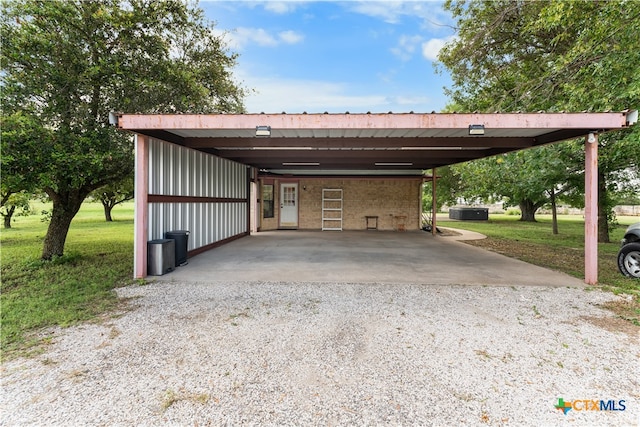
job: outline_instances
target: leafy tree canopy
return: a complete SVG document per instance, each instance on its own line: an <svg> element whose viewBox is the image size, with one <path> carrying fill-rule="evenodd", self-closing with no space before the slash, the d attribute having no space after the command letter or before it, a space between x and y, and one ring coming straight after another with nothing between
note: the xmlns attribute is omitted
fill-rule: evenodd
<svg viewBox="0 0 640 427"><path fill-rule="evenodd" d="M604 1L578 0L574 1L448 0L445 5L457 21L458 37L445 46L439 56L442 66L450 71L454 85L447 91L458 110L471 111L601 111L637 108L640 97L640 39L637 35L640 18L640 2L620 0ZM475 166L464 165L461 169L478 169L472 174L468 174L471 186L479 193L505 196L518 203L526 196L532 201L545 199L544 192L555 189L569 190L569 185L581 186L575 175L581 173L582 146L581 142L564 144L564 148L545 147L505 156L501 163L494 159L483 160ZM601 180L612 180L618 172L636 165L640 148L640 128L636 126L631 130L602 135L600 139L600 164ZM488 189L486 176L496 177ZM611 200L604 192L601 201ZM601 182L601 190L611 186Z"/></svg>
<svg viewBox="0 0 640 427"><path fill-rule="evenodd" d="M38 173L37 186L54 201L51 220L41 256L46 259L63 254L64 243L70 223L85 197L93 190L131 173L133 169L133 148L130 136L120 133L108 125L109 111L156 113L161 112L184 113L241 112L244 92L232 79L231 71L237 57L227 52L221 39L212 32L212 24L205 19L202 10L179 0L12 0L3 2L0 29L3 47L0 53L3 119L19 114L25 127L16 136L42 134L41 139L21 138L11 140L8 155L17 158L30 157L31 165Z"/></svg>
<svg viewBox="0 0 640 427"><path fill-rule="evenodd" d="M449 92L453 102L464 108L482 111L592 111L623 110L634 106L640 98L640 76L637 71L640 63L640 41L637 36L640 17L640 2L620 0L604 1L578 0L574 1L450 0L444 5L457 20L458 38L444 47L439 58L443 66L451 71L454 86Z"/></svg>
<svg viewBox="0 0 640 427"><path fill-rule="evenodd" d="M93 191L90 195L91 199L98 201L103 205L106 221L113 221L111 213L112 209L117 205L133 199L135 195L134 190L134 177L130 175L125 177L121 180L109 184Z"/></svg>

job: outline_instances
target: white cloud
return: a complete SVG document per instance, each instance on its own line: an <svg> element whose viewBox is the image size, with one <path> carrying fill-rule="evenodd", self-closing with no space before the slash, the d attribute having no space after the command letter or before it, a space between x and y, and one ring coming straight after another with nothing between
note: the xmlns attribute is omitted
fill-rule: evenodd
<svg viewBox="0 0 640 427"><path fill-rule="evenodd" d="M299 43L304 39L304 35L291 30L281 32L276 35L271 34L267 30L260 28L253 28L241 27L234 30L219 33L223 38L230 49L236 51L240 50L245 46L249 44L255 44L264 47L275 47L281 44L294 44Z"/></svg>
<svg viewBox="0 0 640 427"><path fill-rule="evenodd" d="M268 46L272 47L278 45L278 40L270 34L265 30L261 28L239 28L238 33L248 42L252 42L257 44L261 46Z"/></svg>
<svg viewBox="0 0 640 427"><path fill-rule="evenodd" d="M398 96L392 98L393 103L404 106L423 106L432 101L430 98L425 96Z"/></svg>
<svg viewBox="0 0 640 427"><path fill-rule="evenodd" d="M449 37L443 39L437 38L433 38L427 41L422 44L422 55L427 59L434 62L438 60L438 54L445 44L453 39L453 37Z"/></svg>
<svg viewBox="0 0 640 427"><path fill-rule="evenodd" d="M293 113L301 113L305 111L309 113L343 113L347 111L354 113L363 113L370 111L374 113L386 112L430 111L434 108L430 105L433 101L426 96L417 96L413 94L397 95L391 95L366 89L362 92L346 83L334 82L317 80L293 79L278 77L250 76L243 73L238 73L245 87L255 88L255 92L247 96L245 100L245 107L249 113L278 113L282 112Z"/></svg>
<svg viewBox="0 0 640 427"><path fill-rule="evenodd" d="M423 20L424 26L433 29L440 29L451 25L451 18L449 13L443 10L441 1L413 1L361 1L345 2L345 5L354 12L381 19L388 23L397 24L403 16L417 17Z"/></svg>
<svg viewBox="0 0 640 427"><path fill-rule="evenodd" d="M304 36L301 34L291 30L287 31L281 32L278 35L280 40L287 44L296 44L300 42L304 39Z"/></svg>
<svg viewBox="0 0 640 427"><path fill-rule="evenodd" d="M369 1L367 2L354 2L351 6L352 10L358 13L383 19L386 23L397 23L402 12L402 2L384 1L373 2Z"/></svg>
<svg viewBox="0 0 640 427"><path fill-rule="evenodd" d="M245 104L249 112L279 113L280 112L299 113L306 111L310 113L333 112L344 112L349 109L363 111L371 109L371 105L377 105L385 102L385 96L371 94L363 95L347 94L347 85L338 83L320 81L272 78L257 78L247 82L257 88L255 95L247 97Z"/></svg>
<svg viewBox="0 0 640 427"><path fill-rule="evenodd" d="M268 0L238 0L234 1L220 0L201 0L201 3L211 2L215 2L217 7L225 10L237 12L242 9L247 9L252 10L256 8L262 8L266 11L274 14L281 15L292 13L301 8L304 8L308 4L319 0L286 0L282 1Z"/></svg>
<svg viewBox="0 0 640 427"><path fill-rule="evenodd" d="M423 37L418 35L412 36L402 35L399 39L396 47L390 49L393 54L403 61L407 61L412 58L414 51L415 53L416 48L423 39Z"/></svg>
<svg viewBox="0 0 640 427"><path fill-rule="evenodd" d="M266 1L264 5L265 10L278 14L284 14L292 12L300 5L300 2L288 1Z"/></svg>

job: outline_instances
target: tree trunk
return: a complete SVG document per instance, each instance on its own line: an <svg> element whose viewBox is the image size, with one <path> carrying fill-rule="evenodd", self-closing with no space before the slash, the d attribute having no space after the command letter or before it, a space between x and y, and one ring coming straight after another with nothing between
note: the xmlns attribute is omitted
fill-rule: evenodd
<svg viewBox="0 0 640 427"><path fill-rule="evenodd" d="M53 207L52 214L47 233L44 240L42 256L42 260L50 260L55 257L64 255L64 248L66 239L72 219L77 214L86 195L83 197L75 191L62 194L58 194L49 189L47 193L53 202Z"/></svg>
<svg viewBox="0 0 640 427"><path fill-rule="evenodd" d="M555 235L559 234L558 230L557 213L556 198L556 194L555 189L552 189L550 195L552 211L552 233Z"/></svg>
<svg viewBox="0 0 640 427"><path fill-rule="evenodd" d="M15 211L16 207L15 205L12 206L8 208L7 209L7 214L3 215L4 219L4 228L6 229L10 229L11 227L11 223L12 217Z"/></svg>
<svg viewBox="0 0 640 427"><path fill-rule="evenodd" d="M103 206L105 217L106 222L113 222L111 214L112 209L118 204L116 194L113 192L103 192L100 198L101 203Z"/></svg>
<svg viewBox="0 0 640 427"><path fill-rule="evenodd" d="M599 171L598 174L598 242L603 243L610 243L608 216L609 205L608 202L608 195L606 185L606 179L603 173Z"/></svg>
<svg viewBox="0 0 640 427"><path fill-rule="evenodd" d="M521 216L520 221L532 222L536 222L535 215L537 208L536 204L530 200L525 199L520 201L519 205L521 212Z"/></svg>
<svg viewBox="0 0 640 427"><path fill-rule="evenodd" d="M105 215L105 220L108 222L110 222L114 221L112 219L111 213L113 206L110 205L103 202L104 213Z"/></svg>

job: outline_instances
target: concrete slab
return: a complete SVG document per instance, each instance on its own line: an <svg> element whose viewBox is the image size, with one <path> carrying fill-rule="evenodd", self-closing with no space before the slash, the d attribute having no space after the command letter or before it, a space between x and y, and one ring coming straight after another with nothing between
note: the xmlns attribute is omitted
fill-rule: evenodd
<svg viewBox="0 0 640 427"><path fill-rule="evenodd" d="M152 276L158 280L183 282L240 281L298 282L396 283L473 285L584 286L582 281L570 276L513 259L456 241L459 237L434 236L423 231L407 232L361 231L328 232L314 231L272 231L254 234L190 258L189 264L163 276Z"/></svg>

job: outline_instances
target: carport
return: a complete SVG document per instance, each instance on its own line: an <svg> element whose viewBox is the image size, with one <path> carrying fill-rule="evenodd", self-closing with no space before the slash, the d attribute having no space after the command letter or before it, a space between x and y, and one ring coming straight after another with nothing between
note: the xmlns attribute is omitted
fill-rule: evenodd
<svg viewBox="0 0 640 427"><path fill-rule="evenodd" d="M172 228L183 228L192 230L189 253L193 255L249 234L255 226L258 173L287 177L299 175L330 176L415 176L424 170L533 147L578 137L585 137L585 185L586 191L585 228L585 283L594 284L597 280L597 146L598 134L630 126L637 121L637 111L603 113L421 114L253 114L161 115L117 114L113 122L121 129L136 133L135 277L146 277L147 240L160 238L162 232Z"/></svg>

